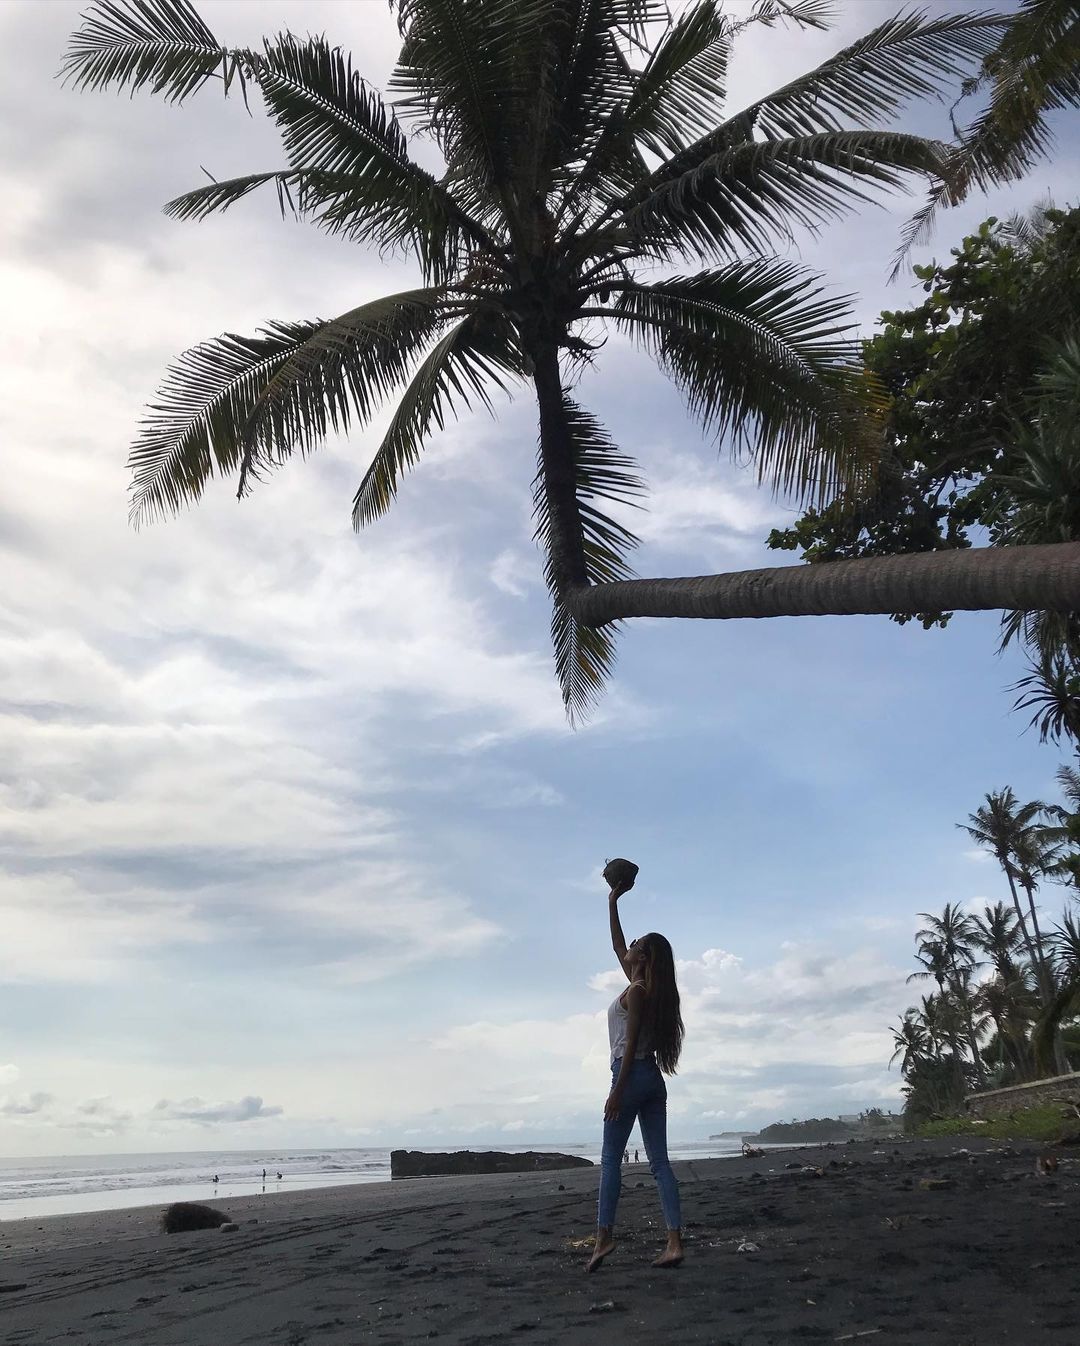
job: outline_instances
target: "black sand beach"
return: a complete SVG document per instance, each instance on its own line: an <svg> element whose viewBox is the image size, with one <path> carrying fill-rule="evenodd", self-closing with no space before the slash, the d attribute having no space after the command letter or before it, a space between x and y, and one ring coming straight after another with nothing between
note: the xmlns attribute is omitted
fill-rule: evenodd
<svg viewBox="0 0 1080 1346"><path fill-rule="evenodd" d="M972 1143L966 1157L952 1141L773 1152L763 1160L714 1160L677 1164L686 1217L687 1262L676 1272L657 1272L648 1265L663 1241L654 1186L645 1166L626 1168L617 1251L596 1275L582 1274L588 1250L573 1245L593 1230L597 1171L421 1180L250 1198L223 1204L240 1229L166 1236L158 1232L158 1208L0 1224L0 1341L14 1345L136 1343L160 1346L299 1346L303 1344L482 1343L672 1342L748 1346L844 1341L871 1346L1071 1345L1079 1339L1080 1158L1063 1149L1057 1175L1036 1177L1033 1146Z"/></svg>

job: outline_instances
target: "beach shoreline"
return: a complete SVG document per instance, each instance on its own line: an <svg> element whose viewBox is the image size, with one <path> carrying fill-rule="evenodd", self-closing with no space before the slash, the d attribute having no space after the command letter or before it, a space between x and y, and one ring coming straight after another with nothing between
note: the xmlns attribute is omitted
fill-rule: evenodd
<svg viewBox="0 0 1080 1346"><path fill-rule="evenodd" d="M869 1331L871 1346L987 1346L992 1343L1073 1342L1078 1275L1073 1264L1080 1163L1063 1151L1060 1171L1048 1180L1034 1177L1034 1145L907 1141L770 1152L764 1159L697 1160L674 1165L683 1190L688 1261L678 1272L657 1272L649 1264L664 1240L654 1185L645 1165L625 1168L615 1256L592 1278L581 1274L594 1217L598 1169L419 1179L270 1194L219 1203L240 1228L167 1236L159 1233L160 1206L0 1224L1 1285L8 1287L0 1302L6 1338L30 1346L58 1341L203 1346L267 1343L393 1343L431 1338L458 1345L503 1341L519 1332L545 1343L679 1338L680 1343L786 1346L799 1339L842 1340L846 1332Z"/></svg>

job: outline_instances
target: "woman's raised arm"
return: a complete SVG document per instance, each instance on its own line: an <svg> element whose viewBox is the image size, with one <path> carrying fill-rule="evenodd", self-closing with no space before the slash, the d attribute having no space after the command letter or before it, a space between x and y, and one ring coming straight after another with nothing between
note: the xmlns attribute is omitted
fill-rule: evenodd
<svg viewBox="0 0 1080 1346"><path fill-rule="evenodd" d="M626 889L619 887L612 887L609 894L609 915L610 929L613 948L619 961L620 967L627 979L631 981L631 975L624 962L627 948L618 910L618 900Z"/></svg>

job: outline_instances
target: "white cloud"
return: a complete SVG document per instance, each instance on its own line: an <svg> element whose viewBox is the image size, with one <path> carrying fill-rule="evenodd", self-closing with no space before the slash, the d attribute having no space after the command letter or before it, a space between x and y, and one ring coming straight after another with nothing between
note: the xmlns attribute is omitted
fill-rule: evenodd
<svg viewBox="0 0 1080 1346"><path fill-rule="evenodd" d="M21 1097L7 1097L0 1105L0 1117L13 1118L38 1115L52 1102L52 1096L44 1092L35 1092Z"/></svg>
<svg viewBox="0 0 1080 1346"><path fill-rule="evenodd" d="M529 589L536 584L538 577L538 558L536 552L530 555L517 549L508 548L499 552L491 564L489 572L492 584L502 592L516 598L524 598Z"/></svg>
<svg viewBox="0 0 1080 1346"><path fill-rule="evenodd" d="M155 1116L167 1121L187 1121L201 1124L240 1123L266 1118L280 1116L284 1110L280 1105L266 1105L261 1097L252 1095L233 1101L210 1103L196 1097L173 1102L167 1099L160 1100L154 1107Z"/></svg>

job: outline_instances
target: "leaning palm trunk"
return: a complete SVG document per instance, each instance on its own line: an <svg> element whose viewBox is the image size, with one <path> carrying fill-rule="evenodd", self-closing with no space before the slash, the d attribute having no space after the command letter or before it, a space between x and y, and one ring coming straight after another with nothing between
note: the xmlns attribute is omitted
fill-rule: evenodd
<svg viewBox="0 0 1080 1346"><path fill-rule="evenodd" d="M591 626L628 617L741 618L788 616L879 614L919 610L989 610L1004 607L1016 610L1073 611L1080 605L1080 542L1010 548L989 548L843 560L809 566L789 566L690 578L631 580L570 589L565 599L579 621Z"/></svg>

